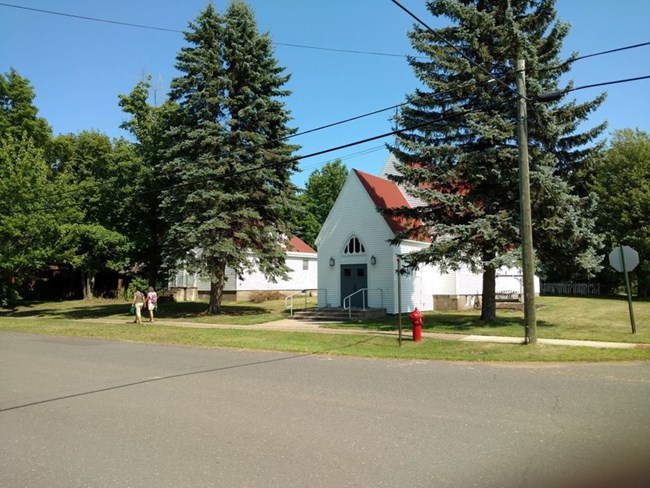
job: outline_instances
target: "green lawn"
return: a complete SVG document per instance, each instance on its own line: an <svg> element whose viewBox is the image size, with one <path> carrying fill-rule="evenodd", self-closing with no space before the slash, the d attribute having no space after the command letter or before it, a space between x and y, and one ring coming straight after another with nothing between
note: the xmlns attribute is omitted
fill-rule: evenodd
<svg viewBox="0 0 650 488"><path fill-rule="evenodd" d="M109 300L95 300L90 302L78 301L25 304L14 311L0 311L0 330L41 334L89 337L159 344L169 344L199 347L221 347L292 352L298 354L319 354L342 355L372 358L405 358L436 360L489 361L597 361L650 360L650 349L619 350L576 347L509 345L430 340L415 343L405 339L400 348L395 337L248 330L244 328L232 329L190 328L158 325L132 326L128 303ZM631 335L626 302L621 300L540 297L538 303L539 337L641 342L650 343L650 336L646 329L650 320L650 303L635 303L637 334ZM206 303L160 303L157 318L166 322L188 322L248 325L286 318L283 301L258 304L248 303L225 304L221 317L206 316ZM523 336L522 313L499 311L497 323L481 326L476 312L427 313L424 331L452 333ZM344 327L392 330L397 329L397 317L389 317L383 320L351 324ZM408 318L403 316L403 329L410 329ZM97 323L79 319L100 319ZM102 324L101 319L113 320Z"/></svg>
<svg viewBox="0 0 650 488"><path fill-rule="evenodd" d="M538 333L539 338L571 339L601 341L650 343L650 302L634 302L633 306L637 333L632 335L627 301L623 298L580 298L558 297L536 297L536 313ZM447 312L426 312L423 331L462 334L524 337L523 311L497 310L497 321L487 324L481 323L479 311ZM360 327L381 330L398 330L398 317L389 317L381 320L366 321L353 324L336 325L335 327ZM403 314L402 319L402 327L410 329L409 314Z"/></svg>

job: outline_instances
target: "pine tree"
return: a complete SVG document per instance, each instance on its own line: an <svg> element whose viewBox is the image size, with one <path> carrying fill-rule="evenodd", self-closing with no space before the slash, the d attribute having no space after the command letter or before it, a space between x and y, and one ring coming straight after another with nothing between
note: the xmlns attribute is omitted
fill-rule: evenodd
<svg viewBox="0 0 650 488"><path fill-rule="evenodd" d="M287 127L290 117L281 99L290 93L282 88L289 78L274 58L270 36L258 32L252 11L243 1L231 2L224 15L220 15L210 3L191 25L185 37L189 45L178 53L176 67L182 75L172 81L170 97L178 105L168 132L169 140L174 141L166 153L165 173L173 184L163 195L163 212L170 226L166 242L167 259L172 267L181 263L209 275L212 284L208 313L220 313L227 266L239 274L256 268L271 280L286 276L285 249L289 228L286 218L295 202L295 188L289 180L298 165L290 156L298 148L283 141L296 130Z"/></svg>
<svg viewBox="0 0 650 488"><path fill-rule="evenodd" d="M501 266L515 264L519 255L520 237L519 191L516 131L516 59L526 60L527 96L532 101L537 95L558 90L560 77L570 69L570 63L562 63L559 56L562 43L569 30L568 25L556 20L555 0L435 0L427 3L431 15L449 18L450 27L431 30L416 26L409 34L413 47L423 56L408 60L423 86L407 98L409 103L396 117L398 126L406 131L398 135L393 151L402 164L397 165L402 175L395 178L409 193L428 203L416 209L398 209L393 212L419 221L423 225L415 232L426 232L432 239L431 247L409 256L410 264L437 263L444 269L454 269L463 264L483 273L482 320L495 319L495 273ZM598 259L594 251L600 241L593 231L593 219L588 217L594 201L577 195L570 183L576 183L575 175L589 163L599 144L588 147L604 129L604 124L581 133L577 126L603 101L604 95L581 105L565 96L558 101L547 104L529 104L528 127L534 238L540 273L561 269L567 273L590 273L598 268ZM410 236L403 233L395 242Z"/></svg>

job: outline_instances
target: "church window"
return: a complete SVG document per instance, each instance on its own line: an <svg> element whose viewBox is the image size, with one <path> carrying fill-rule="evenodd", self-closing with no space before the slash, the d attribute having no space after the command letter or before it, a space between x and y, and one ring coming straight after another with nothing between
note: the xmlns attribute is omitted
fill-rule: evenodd
<svg viewBox="0 0 650 488"><path fill-rule="evenodd" d="M344 254L361 254L366 252L364 246L356 236L353 236L348 242L344 249Z"/></svg>

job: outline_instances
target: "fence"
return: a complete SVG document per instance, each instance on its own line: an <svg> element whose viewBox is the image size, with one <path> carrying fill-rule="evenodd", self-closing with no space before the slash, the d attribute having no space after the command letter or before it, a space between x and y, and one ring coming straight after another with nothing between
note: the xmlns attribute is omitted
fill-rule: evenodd
<svg viewBox="0 0 650 488"><path fill-rule="evenodd" d="M542 283L541 286L540 291L542 295L554 295L577 296L596 296L600 295L600 283Z"/></svg>

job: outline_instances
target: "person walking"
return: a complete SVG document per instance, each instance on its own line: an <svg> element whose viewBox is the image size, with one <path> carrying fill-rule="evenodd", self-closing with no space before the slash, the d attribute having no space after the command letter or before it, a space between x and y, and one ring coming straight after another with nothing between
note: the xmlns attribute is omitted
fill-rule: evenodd
<svg viewBox="0 0 650 488"><path fill-rule="evenodd" d="M157 299L157 295L153 287L149 287L148 292L146 298L146 304L150 319L149 322L154 323L154 311L156 307Z"/></svg>
<svg viewBox="0 0 650 488"><path fill-rule="evenodd" d="M135 319L133 323L142 324L142 318L141 314L145 301L145 297L143 293L137 288L135 292L133 298L132 305L135 309Z"/></svg>

